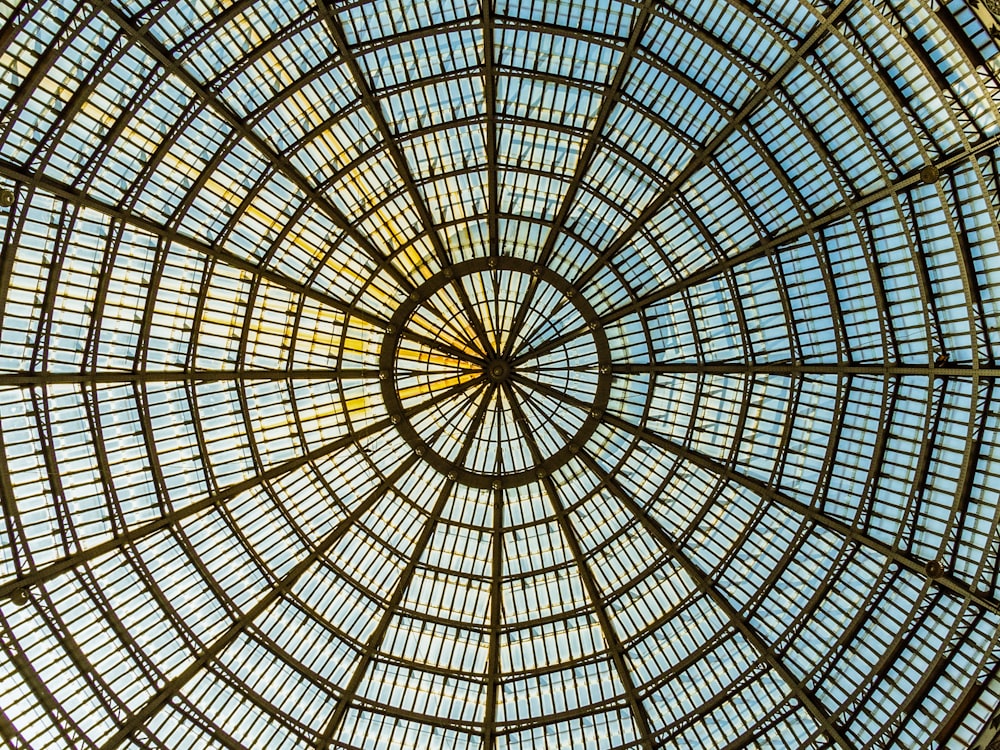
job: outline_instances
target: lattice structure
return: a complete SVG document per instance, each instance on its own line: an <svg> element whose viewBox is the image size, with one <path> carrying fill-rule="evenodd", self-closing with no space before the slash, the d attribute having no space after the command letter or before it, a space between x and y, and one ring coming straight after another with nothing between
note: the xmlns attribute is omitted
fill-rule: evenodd
<svg viewBox="0 0 1000 750"><path fill-rule="evenodd" d="M11 748L835 748L966 748L994 743L1000 688L1000 396L999 53L983 4L918 0L408 1L0 0L0 206L3 234L0 287L0 738Z"/></svg>

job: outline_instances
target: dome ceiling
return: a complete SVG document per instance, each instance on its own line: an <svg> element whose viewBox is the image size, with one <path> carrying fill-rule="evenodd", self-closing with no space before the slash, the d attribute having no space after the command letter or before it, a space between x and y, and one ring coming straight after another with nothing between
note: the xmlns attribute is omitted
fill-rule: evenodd
<svg viewBox="0 0 1000 750"><path fill-rule="evenodd" d="M1000 50L965 1L591 2L283 2L2 0L0 122L3 252L0 262L0 665L0 735L10 747L137 748L965 748L987 744L1000 691L1000 513L998 162Z"/></svg>

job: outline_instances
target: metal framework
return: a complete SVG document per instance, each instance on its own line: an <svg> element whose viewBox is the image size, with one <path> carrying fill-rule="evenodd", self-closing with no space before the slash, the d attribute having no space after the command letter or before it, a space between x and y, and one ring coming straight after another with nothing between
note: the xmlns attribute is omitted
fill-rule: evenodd
<svg viewBox="0 0 1000 750"><path fill-rule="evenodd" d="M0 537L0 740L9 748L548 748L986 748L996 741L1000 692L1000 60L993 4L962 0L614 0L222 0L0 0Z"/></svg>

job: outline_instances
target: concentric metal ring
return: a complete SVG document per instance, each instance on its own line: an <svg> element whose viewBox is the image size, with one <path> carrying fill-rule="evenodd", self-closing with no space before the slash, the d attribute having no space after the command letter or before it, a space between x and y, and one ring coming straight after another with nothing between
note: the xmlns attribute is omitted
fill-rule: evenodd
<svg viewBox="0 0 1000 750"><path fill-rule="evenodd" d="M382 397L400 435L435 469L456 481L478 488L491 488L498 480L505 488L528 483L555 471L574 455L577 446L584 445L598 426L610 397L612 374L607 368L595 369L596 383L589 407L579 427L562 446L531 466L515 471L503 471L501 458L496 456L494 472L473 470L447 457L428 443L408 418L397 384L397 352L406 334L408 324L415 312L439 291L469 275L482 272L498 273L505 271L529 275L539 284L547 284L556 289L586 325L585 335L592 340L597 362L610 362L609 342L595 310L567 281L552 271L522 259L507 257L496 257L470 260L440 271L417 288L395 312L381 342L379 370L393 375L380 381ZM476 358L468 364L482 369L480 375L465 382L467 390L484 384L493 389L504 387L516 392L509 384L515 374L509 362L518 358L515 350L509 360L495 355ZM523 381L528 377L520 373L519 380Z"/></svg>

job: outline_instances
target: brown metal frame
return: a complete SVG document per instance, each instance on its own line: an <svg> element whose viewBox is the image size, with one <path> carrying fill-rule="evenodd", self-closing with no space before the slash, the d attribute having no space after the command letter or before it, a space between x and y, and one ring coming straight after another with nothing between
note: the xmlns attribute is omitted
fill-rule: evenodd
<svg viewBox="0 0 1000 750"><path fill-rule="evenodd" d="M602 148L623 156L639 171L653 170L613 144L605 131L616 105L637 105L621 90L633 60L653 57L642 44L651 19L675 11L647 0L637 10L628 38L604 36L596 41L621 54L614 76L604 85L575 80L575 85L600 93L601 103L589 134L552 123L537 124L574 133L583 140L576 167L551 218L527 220L552 228L534 263L502 255L498 123L532 124L497 112L498 78L513 69L496 55L497 28L552 31L568 38L595 40L598 35L496 12L495 4L485 1L480 14L353 46L338 14L345 4L325 0L248 56L249 61L311 23L323 23L339 55L324 63L346 66L359 99L351 105L371 118L381 142L374 150L358 155L344 171L376 158L388 159L401 181L396 192L370 208L366 216L403 195L416 211L422 225L401 248L382 247L363 232L291 158L303 142L282 153L261 135L258 120L241 117L219 95L224 85L249 67L246 59L210 81L201 81L185 66L186 55L253 2L238 0L209 23L169 48L151 33L151 23L171 9L171 2L156 2L132 18L110 0L94 0L69 21L12 96L0 119L0 139L7 137L47 71L95 14L112 21L120 31L28 160L0 159L0 178L14 185L16 204L9 210L0 261L0 303L5 300L25 211L38 193L54 196L63 205L29 370L0 373L0 388L25 388L33 404L32 434L37 434L64 548L56 559L35 561L6 465L0 467L0 497L14 574L0 583L0 601L25 601L115 720L118 729L98 744L56 698L20 644L7 617L0 616L0 651L67 745L112 749L130 740L152 747L162 745L144 727L166 704L184 706L183 687L205 671L225 671L213 662L352 530L353 524L421 460L445 478L373 634L356 648L358 659L346 686L329 687L336 694L323 730L317 733L288 717L280 718L303 743L317 748L340 747L336 737L348 711L358 705L394 715L394 708L357 698L371 664L386 657L380 648L456 484L490 490L493 502L489 613L490 636L483 720L472 724L426 717L426 724L481 735L484 748L496 746L499 735L546 724L553 716L523 721L496 722L505 677L499 648L503 630L505 491L536 481L550 505L606 641L604 656L612 663L623 688L623 704L635 720L639 747L664 747L697 711L676 726L658 727L645 702L658 686L642 683L629 671L628 651L642 635L618 632L610 614L612 603L592 572L593 551L584 550L558 479L560 468L584 466L660 547L665 558L698 585L753 650L760 666L777 674L823 735L816 739L844 750L856 747L850 725L867 693L832 712L807 684L808 675L789 662L781 644L769 642L752 624L757 601L743 607L731 600L710 570L701 568L682 538L674 538L585 445L597 432L613 431L629 441L628 452L642 443L802 519L802 529L781 568L768 575L763 591L774 587L813 528L835 534L844 544L838 564L848 566L854 554L873 554L885 560L887 578L907 576L925 581L922 607L913 612L886 655L879 680L895 658L909 647L916 628L945 597L962 603L962 616L949 631L949 645L893 720L885 742L897 741L960 647L989 615L1000 614L995 569L992 580L971 583L954 571L1000 368L990 352L991 318L977 281L960 199L950 227L960 257L968 320L973 335L973 361L949 361L930 273L921 260L920 236L915 228L912 252L927 310L927 338L934 341L942 357L925 363L900 359L887 288L874 248L860 247L876 289L873 309L881 322L884 362L854 361L831 264L822 268L839 359L821 363L804 358L794 328L790 294L781 290L787 337L796 350L788 361L709 362L704 338L695 330L699 361L614 362L606 329L629 318L637 320L645 346L652 352L650 310L659 302L681 297L693 322L697 303L691 301L696 286L717 280L735 296L737 269L755 260L770 259L776 277L784 273L778 260L798 239L824 248L824 231L848 218L861 234L871 234L867 209L889 199L912 212L914 191L933 183L953 197L952 174L989 158L996 174L1000 136L965 133L962 146L949 154L928 153L926 164L864 194L854 194L838 173L842 201L820 215L810 216L787 178L780 177L795 203L800 223L734 253L699 225L714 260L677 280L638 296L616 263L636 238L650 238L650 223L666 207L674 205L694 218L696 210L682 193L687 181L702 168L714 168L719 149L733 133L750 132L750 118L830 35L846 36L845 15L863 0L842 0L802 40L782 43L788 59L768 76L758 69L759 87L737 111L726 112L726 124L706 144L691 143L693 157L669 178L654 174L659 193L607 245L590 248L591 261L571 280L548 269L561 236L576 236L567 223L580 195L594 195L588 182L592 162ZM733 459L719 459L659 433L648 425L654 385L667 377L731 376L745 379L745 397L735 422L741 435L747 424L751 383L765 377L833 377L848 392L857 378L883 382L881 419L872 464L886 454L902 379L927 381L926 432L915 471L918 478L905 506L915 524L928 480L950 382L969 382L973 397L958 486L940 559L922 559L900 537L888 544L869 528L868 505L880 475L870 469L854 524L824 510L821 492L810 505L783 489L740 472ZM147 402L145 386L156 383L182 383L193 415L199 415L197 385L218 382L379 381L386 412L364 426L346 423L344 436L269 466L251 439L253 477L221 487L206 470L205 483L211 489L200 501L174 508L160 466L151 466L162 514L152 521L129 527L116 493L112 463L102 445L95 450L113 533L90 545L76 535L53 444L51 416L45 409L51 388L79 385L93 436L100 435L100 386L132 386L137 405ZM146 367L152 304L142 316L136 366L132 371L99 370L94 360L111 269L126 229L146 232L158 239L161 269L171 244L186 247L204 257L207 268L222 263L250 278L252 300L266 282L380 332L378 366L254 368L246 363L250 315L245 317L236 363L230 371L197 370L191 358L177 371ZM417 452L383 474L373 460L375 488L330 535L311 541L300 528L301 541L309 552L247 609L239 610L205 568L200 569L232 619L221 637L201 644L145 569L139 543L160 533L170 534L197 567L197 552L186 536L184 522L212 509L225 516L228 503L348 446L364 446L373 437L396 432ZM496 268L533 274L515 322L513 340L527 316L541 281L574 294L572 303L587 323L528 352L493 352L484 324L461 283L453 285L488 356L505 358L515 367L580 336L593 336L603 366L594 403L588 404L515 371L509 382L490 384L486 378L435 395L408 412L389 378L401 337L449 353L448 344L410 329L405 324L415 308L462 274ZM484 58L476 69L454 73L483 77L485 112L467 122L485 124L485 165L462 166L453 176L485 169L488 176L487 206L476 218L489 225L490 243L482 258L465 262L453 258L441 237L449 227L436 224L423 188L425 181L410 168L400 143L417 135L443 131L447 126L429 126L410 133L396 133L386 117L383 98L392 92L374 90L360 59L367 53L403 39L468 28L482 32ZM373 277L384 276L397 286L403 300L375 315L359 299L341 299L270 265L293 219L257 263L226 248L239 217L271 175L280 175L303 194L294 218L312 206L360 250ZM408 419L467 388L467 392L502 390L523 423L521 402L536 393L586 411L591 416L560 452L548 456L525 429L525 442L537 465L523 473L482 474L462 467L491 399L484 398L470 424L458 461L449 461L430 450ZM92 327L86 332L87 365L79 371L47 371L46 349L56 323L55 300L69 235L79 214L91 210L107 219L106 273L102 275ZM124 113L95 147L77 180L71 183L49 176L50 149L71 126L103 72L134 44L161 67L151 71ZM87 593L129 653L162 686L139 709L127 706L115 694L104 677L90 667L63 621L54 582L65 575ZM116 205L89 194L96 173L133 113L164 77L172 77L194 93L174 127ZM114 553L142 578L193 654L183 670L167 682L130 636L128 626L116 614L91 568ZM152 220L136 207L157 166L199 112L210 111L232 130L168 221ZM240 141L262 153L268 167L214 243L186 234L182 221L213 167ZM638 422L614 411L616 382L643 377L649 385ZM991 645L991 674L966 690L939 739L944 742L995 678L998 635ZM629 301L601 312L587 299L594 286L609 274ZM3 47L26 27L37 9L21 2L0 30ZM420 276L405 268L404 252L416 242L427 240L434 255ZM226 748L243 745L190 706L181 709ZM828 480L836 464L843 414L835 425L821 473ZM28 747L23 734L0 713L0 736L12 747ZM904 93L887 76L879 79L899 112L910 114ZM690 23L685 28L715 49L726 44L709 30ZM908 36L898 39L922 65L932 66L929 54ZM156 440L148 411L140 412L138 426L148 446ZM840 653L860 629L864 611L830 651ZM751 353L748 325L742 308L736 311L744 353ZM838 577L830 570L809 605L816 606ZM834 172L840 168L817 134L809 137ZM728 740L730 747L750 746L760 736L755 730ZM882 581L864 604L873 610L891 586ZM276 717L281 713L248 690L244 696ZM248 426L253 410L242 394L238 413ZM780 475L790 436L784 435L776 463ZM553 77L539 71L515 71L539 82ZM209 446L201 424L193 425L198 445ZM782 172L761 144L759 157ZM947 82L937 81L939 96L950 97ZM317 68L294 85L317 78L324 68ZM591 706L557 718L587 716ZM790 117L802 118L790 103L783 104ZM725 694L704 707L705 712L729 697ZM198 316L204 315L205 291L200 294ZM695 398L700 405L704 383L699 382ZM750 15L753 3L737 2Z"/></svg>

